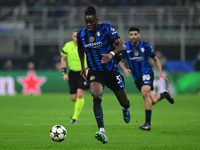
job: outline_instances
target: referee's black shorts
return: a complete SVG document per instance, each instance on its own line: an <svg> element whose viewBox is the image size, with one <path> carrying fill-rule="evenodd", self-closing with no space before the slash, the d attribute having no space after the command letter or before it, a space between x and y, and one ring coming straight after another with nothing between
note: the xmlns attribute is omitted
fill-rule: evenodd
<svg viewBox="0 0 200 150"><path fill-rule="evenodd" d="M75 94L77 93L77 89L82 89L84 90L88 88L88 84L87 83L82 77L80 74L80 71L74 71L70 70L69 73L69 82L68 82L69 84L70 94Z"/></svg>

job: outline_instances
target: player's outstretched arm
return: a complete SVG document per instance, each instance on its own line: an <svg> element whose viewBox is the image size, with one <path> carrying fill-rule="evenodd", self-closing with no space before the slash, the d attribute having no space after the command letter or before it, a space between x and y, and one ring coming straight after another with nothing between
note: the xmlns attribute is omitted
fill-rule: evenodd
<svg viewBox="0 0 200 150"><path fill-rule="evenodd" d="M168 77L165 77L162 71L162 69L161 64L157 56L156 55L153 59L156 67L158 70L159 74L158 78L159 76L159 80L161 76L165 81L169 82L170 81L166 78Z"/></svg>
<svg viewBox="0 0 200 150"><path fill-rule="evenodd" d="M124 63L124 59L122 59L119 63L120 68L124 71L125 76L128 78L129 76L129 72L130 74L131 70L127 68L126 67Z"/></svg>

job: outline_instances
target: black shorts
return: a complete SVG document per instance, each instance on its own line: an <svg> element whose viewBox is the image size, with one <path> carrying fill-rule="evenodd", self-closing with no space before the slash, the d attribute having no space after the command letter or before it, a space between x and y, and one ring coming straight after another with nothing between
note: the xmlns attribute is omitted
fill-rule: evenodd
<svg viewBox="0 0 200 150"><path fill-rule="evenodd" d="M151 74L146 74L142 76L141 77L141 78L136 81L135 82L136 85L139 91L141 91L142 86L147 85L149 85L150 86L152 91L154 90L153 82L154 80L154 73L149 73Z"/></svg>
<svg viewBox="0 0 200 150"><path fill-rule="evenodd" d="M122 76L118 70L116 71L110 70L112 71L103 71L89 70L87 77L88 84L90 84L92 82L97 82L102 84L104 88L105 85L109 88L114 91L122 90L125 89L124 80L123 76Z"/></svg>
<svg viewBox="0 0 200 150"><path fill-rule="evenodd" d="M69 73L69 84L70 94L75 94L77 93L77 89L82 89L84 90L88 88L88 84L87 83L82 77L80 74L80 71L75 72L70 70Z"/></svg>

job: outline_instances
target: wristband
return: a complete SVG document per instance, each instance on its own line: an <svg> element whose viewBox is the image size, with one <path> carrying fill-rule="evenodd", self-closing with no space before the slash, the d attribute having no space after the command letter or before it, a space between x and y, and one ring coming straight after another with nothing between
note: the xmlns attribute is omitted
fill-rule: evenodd
<svg viewBox="0 0 200 150"><path fill-rule="evenodd" d="M114 56L115 56L115 54L112 50L110 53Z"/></svg>
<svg viewBox="0 0 200 150"><path fill-rule="evenodd" d="M66 68L62 68L62 73L63 75L66 74L67 69Z"/></svg>

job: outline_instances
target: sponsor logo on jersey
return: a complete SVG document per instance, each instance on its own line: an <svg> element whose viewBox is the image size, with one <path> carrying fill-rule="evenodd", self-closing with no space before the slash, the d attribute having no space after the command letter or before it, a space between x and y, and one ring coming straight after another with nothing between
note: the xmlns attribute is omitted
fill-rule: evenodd
<svg viewBox="0 0 200 150"><path fill-rule="evenodd" d="M130 60L134 60L141 61L145 59L142 57L130 57Z"/></svg>
<svg viewBox="0 0 200 150"><path fill-rule="evenodd" d="M100 41L101 42L97 42L85 44L86 49L88 47L90 47L97 48L102 46L102 42Z"/></svg>

